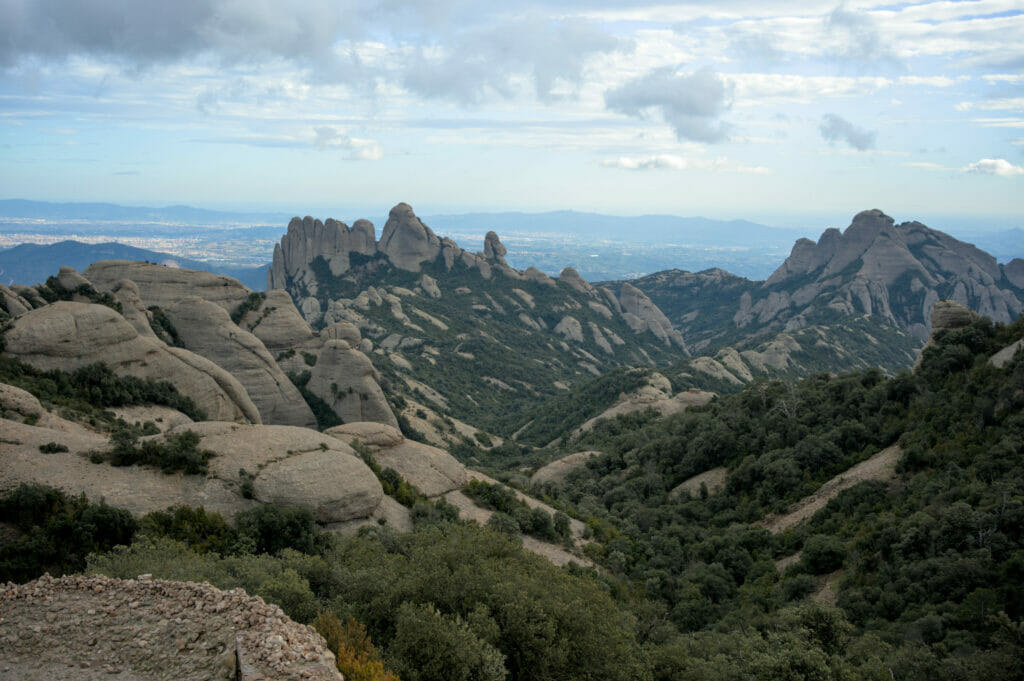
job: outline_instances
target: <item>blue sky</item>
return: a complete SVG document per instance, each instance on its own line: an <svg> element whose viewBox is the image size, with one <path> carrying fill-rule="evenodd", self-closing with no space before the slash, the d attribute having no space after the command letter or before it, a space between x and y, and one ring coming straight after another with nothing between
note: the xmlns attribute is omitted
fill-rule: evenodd
<svg viewBox="0 0 1024 681"><path fill-rule="evenodd" d="M655 3L620 0L546 2L306 0L0 0L0 197L261 208L313 214L329 211L378 217L400 200L422 212L573 209L619 214L662 213L751 218L777 224L809 215L848 215L876 206L901 219L948 214L991 216L1001 224L1024 223L1024 1L978 0L903 3L749 0Z"/></svg>

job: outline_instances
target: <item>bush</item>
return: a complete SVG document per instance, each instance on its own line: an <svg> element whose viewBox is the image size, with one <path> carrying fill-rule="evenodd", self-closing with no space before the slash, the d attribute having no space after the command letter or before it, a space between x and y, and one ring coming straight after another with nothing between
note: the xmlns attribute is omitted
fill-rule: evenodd
<svg viewBox="0 0 1024 681"><path fill-rule="evenodd" d="M840 568L845 558L846 551L843 543L837 536L820 534L809 537L804 544L801 560L801 567L811 574L819 575L831 572Z"/></svg>
<svg viewBox="0 0 1024 681"><path fill-rule="evenodd" d="M344 624L333 612L320 612L313 622L313 626L326 640L329 648L335 655L337 667L347 681L399 681L398 677L384 668L384 663L370 639L365 627L350 616Z"/></svg>
<svg viewBox="0 0 1024 681"><path fill-rule="evenodd" d="M284 549L289 548L305 553L315 553L317 542L317 534L312 513L306 509L260 505L236 515L235 524L240 542L244 542L254 553L264 553L275 555Z"/></svg>

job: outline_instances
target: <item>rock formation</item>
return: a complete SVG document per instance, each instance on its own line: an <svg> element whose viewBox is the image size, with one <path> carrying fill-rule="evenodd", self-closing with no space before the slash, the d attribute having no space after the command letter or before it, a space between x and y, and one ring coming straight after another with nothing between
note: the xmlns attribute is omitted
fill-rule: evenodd
<svg viewBox="0 0 1024 681"><path fill-rule="evenodd" d="M397 422L379 385L379 376L369 359L362 353L354 349L345 340L327 340L320 352L316 365L311 368L311 376L306 388L328 403L343 422L364 421L374 421L397 427Z"/></svg>
<svg viewBox="0 0 1024 681"><path fill-rule="evenodd" d="M627 282L623 282L619 298L623 316L632 329L639 333L649 330L666 345L674 344L686 352L686 346L681 334L673 328L671 323L661 311L650 299L647 295Z"/></svg>
<svg viewBox="0 0 1024 681"><path fill-rule="evenodd" d="M262 422L259 412L238 380L212 362L192 352L167 346L154 338L143 337L123 316L103 305L60 301L18 316L5 335L5 352L41 369L71 370L102 361L117 373L168 381L184 395L192 398L208 417L220 420Z"/></svg>
<svg viewBox="0 0 1024 681"><path fill-rule="evenodd" d="M858 213L844 233L832 228L824 232L817 243L802 238L794 245L791 255L766 281L756 303L750 296L735 317L737 325L780 323L807 312L808 306L825 302L829 309L846 314L871 314L911 333L921 340L928 339L931 308L941 298L951 299L999 322L1010 322L1024 309L1024 294L1017 276L1024 270L1024 262L1017 260L1003 267L986 252L915 221L896 225L892 218L875 209Z"/></svg>
<svg viewBox="0 0 1024 681"><path fill-rule="evenodd" d="M269 352L275 354L307 344L314 338L314 332L299 312L287 292L280 289L268 291L264 300L257 309L247 312L240 321L239 325L254 334L264 345Z"/></svg>
<svg viewBox="0 0 1024 681"><path fill-rule="evenodd" d="M313 427L316 423L312 412L295 386L278 366L267 349L257 337L235 325L225 310L213 303L190 295L170 305L163 310L177 330L186 348L210 360L232 375L240 382L259 411L263 423Z"/></svg>
<svg viewBox="0 0 1024 681"><path fill-rule="evenodd" d="M166 307L188 296L196 296L220 306L230 314L246 301L251 291L235 279L202 271L175 268L145 262L110 260L93 263L83 274L99 291L112 291L121 280L128 279L136 284L141 299L147 308L151 306Z"/></svg>
<svg viewBox="0 0 1024 681"><path fill-rule="evenodd" d="M432 260L439 254L441 247L440 239L425 225L417 218L408 204L400 203L391 209L388 220L384 227L378 249L388 257L392 264L401 269L419 271L421 263Z"/></svg>

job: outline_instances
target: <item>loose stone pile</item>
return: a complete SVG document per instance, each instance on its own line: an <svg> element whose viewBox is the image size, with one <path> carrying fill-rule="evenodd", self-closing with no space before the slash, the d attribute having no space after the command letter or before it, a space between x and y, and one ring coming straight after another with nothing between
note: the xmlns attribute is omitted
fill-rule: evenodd
<svg viewBox="0 0 1024 681"><path fill-rule="evenodd" d="M136 580L121 580L98 576L71 575L56 579L46 576L24 585L6 584L0 592L0 678L22 681L63 678L72 681L116 680L129 681L180 681L216 679L269 680L342 680L324 640L312 627L292 622L276 605L270 605L240 589L223 591L204 583L155 580L144 574Z"/></svg>

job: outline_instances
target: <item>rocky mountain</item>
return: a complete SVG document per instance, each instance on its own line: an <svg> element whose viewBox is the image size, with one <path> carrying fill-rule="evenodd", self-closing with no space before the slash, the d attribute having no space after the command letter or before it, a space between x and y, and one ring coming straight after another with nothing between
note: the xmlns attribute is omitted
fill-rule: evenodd
<svg viewBox="0 0 1024 681"><path fill-rule="evenodd" d="M335 220L293 219L275 252L267 289L286 289L311 327L324 330L343 321L352 325L362 337L363 347L389 382L390 389L414 405L410 412L465 420L500 434L510 434L517 410L567 390L571 384L618 366L667 363L688 355L686 341L660 309L643 292L627 282L611 287L593 287L569 267L554 279L532 267L520 272L507 264L505 247L493 231L485 236L483 252L472 253L431 231L406 203L393 207L378 241L373 224L361 219L351 227Z"/></svg>
<svg viewBox="0 0 1024 681"><path fill-rule="evenodd" d="M783 373L859 367L874 364L892 369L910 366L930 332L930 313L937 300L951 299L999 322L1012 322L1024 308L1024 260L1015 259L1004 265L980 249L917 222L897 223L877 209L860 212L845 231L827 229L817 242L800 238L787 259L765 282L751 281L717 269L696 273L676 271L661 272L632 282L658 305L687 338L694 351L710 355L735 378L766 365ZM696 364L718 371L717 367L704 360Z"/></svg>

